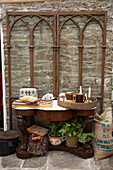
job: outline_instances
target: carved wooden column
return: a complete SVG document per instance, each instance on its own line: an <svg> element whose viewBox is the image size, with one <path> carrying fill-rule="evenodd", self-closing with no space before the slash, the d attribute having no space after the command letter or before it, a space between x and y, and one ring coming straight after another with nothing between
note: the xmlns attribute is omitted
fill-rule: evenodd
<svg viewBox="0 0 113 170"><path fill-rule="evenodd" d="M21 143L20 147L21 151L26 151L27 149L28 136L28 132L25 125L25 117L21 116L18 115L17 118L17 125L23 136L22 140L21 138Z"/></svg>
<svg viewBox="0 0 113 170"><path fill-rule="evenodd" d="M27 129L29 127L33 124L34 119L34 115L35 111L31 109L28 110L15 110L16 115L17 119L17 125L19 129L22 134L21 142L19 147L16 148L16 151L17 157L25 159L30 157L33 155L27 152L28 139L29 135Z"/></svg>

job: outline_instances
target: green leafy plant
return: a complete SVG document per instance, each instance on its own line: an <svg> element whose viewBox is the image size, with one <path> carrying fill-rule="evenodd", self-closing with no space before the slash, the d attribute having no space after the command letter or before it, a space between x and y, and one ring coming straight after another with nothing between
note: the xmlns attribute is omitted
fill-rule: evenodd
<svg viewBox="0 0 113 170"><path fill-rule="evenodd" d="M80 133L77 135L81 143L82 142L84 144L89 141L90 141L92 137L96 138L97 137L93 134L95 133Z"/></svg>
<svg viewBox="0 0 113 170"><path fill-rule="evenodd" d="M67 136L71 137L73 135L77 135L77 136L82 143L84 144L88 141L91 140L92 137L96 138L94 137L97 137L93 134L95 133L83 133L85 127L85 123L83 119L82 118L76 119L78 118L74 118L64 121L60 121L50 122L50 124L48 125L50 129L51 133L51 136L54 137L58 137L67 135Z"/></svg>
<svg viewBox="0 0 113 170"><path fill-rule="evenodd" d="M50 124L48 125L50 129L51 133L51 136L56 137L63 136L60 134L62 133L58 131L62 128L63 124L63 121L53 121L55 122L50 122Z"/></svg>
<svg viewBox="0 0 113 170"><path fill-rule="evenodd" d="M78 134L83 132L85 125L84 121L80 118L79 120L75 118L68 120L63 122L62 127L59 131L62 135L62 136L66 135L70 137L73 135L78 135Z"/></svg>

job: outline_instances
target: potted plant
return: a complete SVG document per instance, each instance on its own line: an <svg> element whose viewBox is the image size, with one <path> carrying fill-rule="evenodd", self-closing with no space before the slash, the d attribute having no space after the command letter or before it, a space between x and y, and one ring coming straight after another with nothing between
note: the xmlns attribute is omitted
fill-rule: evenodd
<svg viewBox="0 0 113 170"><path fill-rule="evenodd" d="M93 136L95 139L96 135L95 137L94 133L80 133L76 136L78 136L80 142L84 144L89 142Z"/></svg>
<svg viewBox="0 0 113 170"><path fill-rule="evenodd" d="M77 147L78 139L77 135L80 133L82 133L84 129L85 125L84 121L80 118L79 120L75 118L65 121L62 127L59 131L62 135L63 137L65 134L66 141L66 145L69 147L73 148Z"/></svg>
<svg viewBox="0 0 113 170"><path fill-rule="evenodd" d="M50 129L50 133L48 134L50 143L53 145L59 145L65 140L65 136L63 136L62 137L61 132L59 132L59 129L61 129L63 124L63 121L57 121L53 122L49 122L51 123L48 125Z"/></svg>
<svg viewBox="0 0 113 170"><path fill-rule="evenodd" d="M83 147L87 153L89 151L91 147L90 142L91 138L94 137L95 139L96 135L95 137L94 133L80 133L79 135L78 133L79 142L83 144Z"/></svg>

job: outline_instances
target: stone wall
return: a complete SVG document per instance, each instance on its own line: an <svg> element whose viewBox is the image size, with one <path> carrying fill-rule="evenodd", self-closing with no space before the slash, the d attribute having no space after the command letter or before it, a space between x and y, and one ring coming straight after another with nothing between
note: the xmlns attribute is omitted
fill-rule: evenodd
<svg viewBox="0 0 113 170"><path fill-rule="evenodd" d="M106 42L107 42L105 66L104 104L104 108L110 105L111 100L112 68L113 41L113 30L112 26L113 22L113 7L112 0L97 0L93 0L87 1L79 0L75 1L71 0L62 0L58 1L51 1L27 3L1 4L0 7L0 19L2 19L2 22L4 34L5 65L6 81L6 91L7 107L8 105L8 68L7 51L6 44L7 46L6 33L6 11L27 11L31 12L36 11L51 11L55 12L62 11L89 11L87 10L107 11L107 23ZM83 51L83 83L84 91L86 91L89 86L93 86L92 91L93 95L100 95L100 91L101 75L101 62L102 58L101 49L101 32L99 26L94 27L95 23L92 23L86 30L84 36L84 41L85 47ZM78 46L79 42L77 38L74 39L73 36L78 35L77 29L72 28L70 33L71 22L64 27L60 39L61 48L60 53L60 92L72 91L77 92L78 88L78 59L73 57L78 55ZM52 84L53 80L51 77L52 73L52 48L46 48L47 46L50 47L52 46L52 37L47 35L48 28L44 29L40 28L39 30L36 30L34 44L39 47L34 49L35 61L34 67L35 71L35 85L38 89L41 96L42 95L47 92L48 88L51 93L53 88ZM28 49L29 45L29 36L27 32L23 26L22 31L20 31L19 27L14 27L13 33L11 40L11 44L15 50L11 50L12 75L12 84L13 88L12 93L14 95L18 95L19 88L21 88L25 83L26 87L30 85L29 78L29 53ZM43 31L44 36L40 36L40 31ZM25 41L23 41L23 37L25 37ZM24 49L24 53L22 53L22 49ZM47 60L50 60L49 65ZM21 43L19 46L19 41ZM46 83L44 83L46 78ZM66 30L66 26L68 29ZM24 70L28 70L27 72Z"/></svg>

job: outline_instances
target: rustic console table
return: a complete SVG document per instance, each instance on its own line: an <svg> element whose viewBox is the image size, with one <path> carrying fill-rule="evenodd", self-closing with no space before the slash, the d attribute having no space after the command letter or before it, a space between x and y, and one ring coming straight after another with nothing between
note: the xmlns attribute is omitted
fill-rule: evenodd
<svg viewBox="0 0 113 170"><path fill-rule="evenodd" d="M91 132L91 131L93 124L93 120L95 113L95 111L96 107L88 108L87 110L85 107L83 111L82 106L79 110L73 109L67 109L63 107L58 106L56 102L58 102L57 101L53 101L53 106L50 108L33 108L29 107L21 108L15 108L15 111L17 119L17 123L18 127L21 132L23 136L20 146L17 147L16 151L17 157L24 159L34 156L33 155L27 151L28 139L28 133L27 128L29 127L33 124L34 120L34 116L35 114L40 118L47 121L61 121L69 119L76 115L80 116L84 116L85 121L86 125L85 132ZM74 154L83 158L88 158L93 156L93 148L88 146L84 147L82 146L84 145L79 144L77 148L69 148L65 145L64 141L61 145L56 146L49 144L48 150L62 150L70 152ZM63 102L58 101L59 106L60 105L66 104ZM95 102L95 104L94 107L96 104Z"/></svg>

